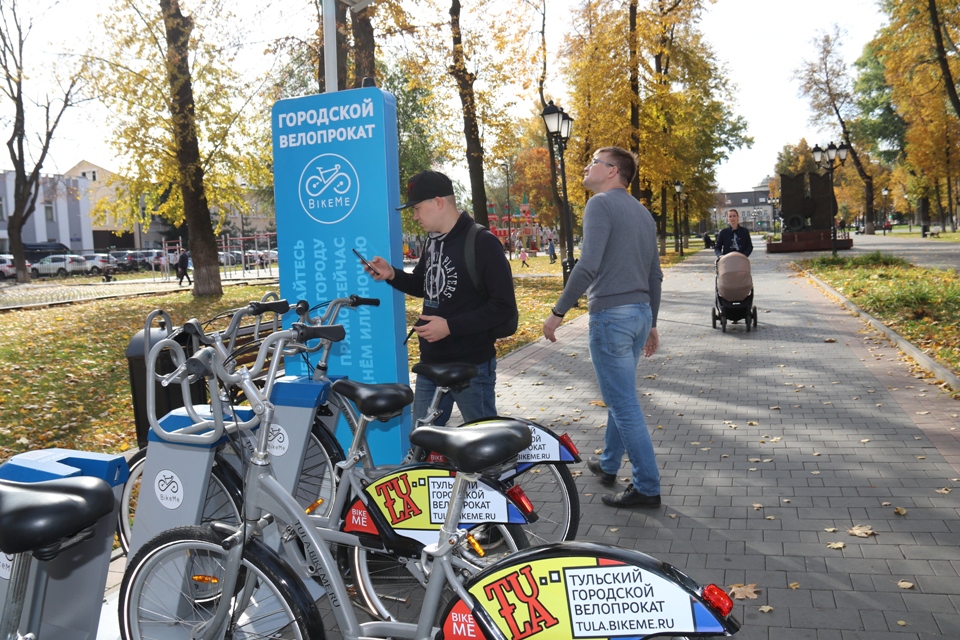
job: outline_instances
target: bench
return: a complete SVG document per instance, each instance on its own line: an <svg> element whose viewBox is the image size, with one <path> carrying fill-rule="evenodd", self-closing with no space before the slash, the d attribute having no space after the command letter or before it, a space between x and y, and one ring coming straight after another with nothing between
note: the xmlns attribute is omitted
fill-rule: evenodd
<svg viewBox="0 0 960 640"><path fill-rule="evenodd" d="M932 237L939 238L941 232L937 231L931 231L927 233L928 237Z"/></svg>

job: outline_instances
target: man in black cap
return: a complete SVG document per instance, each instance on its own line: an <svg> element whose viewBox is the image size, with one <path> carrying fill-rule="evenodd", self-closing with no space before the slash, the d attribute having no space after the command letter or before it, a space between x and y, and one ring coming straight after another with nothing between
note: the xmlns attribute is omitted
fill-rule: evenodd
<svg viewBox="0 0 960 640"><path fill-rule="evenodd" d="M375 280L384 281L406 294L424 298L423 310L414 329L420 341L421 362L428 364L453 363L469 363L478 365L479 374L464 391L446 395L441 406L443 412L436 424L446 424L455 400L465 422L496 415L495 393L496 367L495 337L492 330L517 317L517 310L511 270L498 238L484 228L474 235L477 282L471 281L464 244L475 222L468 214L458 212L452 182L443 173L424 171L412 177L407 186L407 201L400 209L413 208L414 218L428 235L427 244L412 274L396 269L380 256L375 257L367 271ZM413 414L415 418L423 417L434 393L435 383L421 375L417 380Z"/></svg>

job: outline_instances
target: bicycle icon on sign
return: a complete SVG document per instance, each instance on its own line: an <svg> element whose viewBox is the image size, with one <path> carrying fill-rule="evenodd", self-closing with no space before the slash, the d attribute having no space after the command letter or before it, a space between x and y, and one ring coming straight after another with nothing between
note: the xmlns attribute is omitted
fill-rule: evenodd
<svg viewBox="0 0 960 640"><path fill-rule="evenodd" d="M327 153L315 157L305 164L301 172L298 185L299 200L304 212L312 219L322 224L335 224L345 219L354 211L360 196L360 180L355 168L347 158L333 153Z"/></svg>
<svg viewBox="0 0 960 640"><path fill-rule="evenodd" d="M268 438L270 442L277 444L281 444L285 442L285 436L284 432L280 429L276 427L271 427Z"/></svg>
<svg viewBox="0 0 960 640"><path fill-rule="evenodd" d="M165 477L161 476L161 477L158 481L158 488L161 492L165 492L169 490L172 493L177 493L179 489L179 486L173 476Z"/></svg>
<svg viewBox="0 0 960 640"><path fill-rule="evenodd" d="M319 175L308 177L303 188L309 196L315 198L320 196L328 189L332 187L334 192L339 195L343 195L349 191L352 185L352 181L349 175L341 170L341 166L338 162L332 169L325 170L320 167L316 167L317 171Z"/></svg>

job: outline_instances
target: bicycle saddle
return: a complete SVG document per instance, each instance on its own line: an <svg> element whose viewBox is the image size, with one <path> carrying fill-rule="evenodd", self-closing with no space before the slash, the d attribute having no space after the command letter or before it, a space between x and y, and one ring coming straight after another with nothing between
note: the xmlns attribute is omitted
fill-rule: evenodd
<svg viewBox="0 0 960 640"><path fill-rule="evenodd" d="M347 379L340 379L333 383L332 389L338 393L354 402L361 414L372 417L384 422L399 415L405 407L413 402L414 394L409 386L398 383L366 384Z"/></svg>
<svg viewBox="0 0 960 640"><path fill-rule="evenodd" d="M444 427L425 425L418 427L410 436L410 443L444 455L456 469L469 473L477 473L508 461L530 446L532 438L530 427L523 423L507 418L496 418L471 423L460 427Z"/></svg>
<svg viewBox="0 0 960 640"><path fill-rule="evenodd" d="M79 532L93 524L102 517L112 512L115 502L113 490L103 479L90 477L73 477L34 483L22 483L4 480L0 480L0 550L8 554L15 554L43 548Z"/></svg>
<svg viewBox="0 0 960 640"><path fill-rule="evenodd" d="M460 391L467 387L470 380L478 375L478 368L475 364L457 363L429 364L419 363L412 368L413 373L425 376L439 386L448 387L455 391Z"/></svg>

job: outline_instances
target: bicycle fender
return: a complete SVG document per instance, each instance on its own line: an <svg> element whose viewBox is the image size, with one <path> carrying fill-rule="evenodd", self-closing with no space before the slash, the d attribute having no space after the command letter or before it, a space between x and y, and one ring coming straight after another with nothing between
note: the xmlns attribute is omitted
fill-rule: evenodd
<svg viewBox="0 0 960 640"><path fill-rule="evenodd" d="M423 545L435 543L446 514L456 472L452 468L422 463L402 467L373 481L364 489L366 501L356 500L351 506L344 525L344 532L378 534L388 541L392 534ZM459 528L470 528L482 524L524 524L529 522L509 497L493 484L481 478L468 492Z"/></svg>
<svg viewBox="0 0 960 640"><path fill-rule="evenodd" d="M740 623L730 614L724 615L703 597L704 588L673 566L637 551L609 545L580 542L566 542L537 547L515 553L465 580L470 602L457 598L448 604L443 614L440 637L444 640L466 640L510 638L535 638L539 640L568 640L572 638L642 638L691 635L730 636L740 630Z"/></svg>

